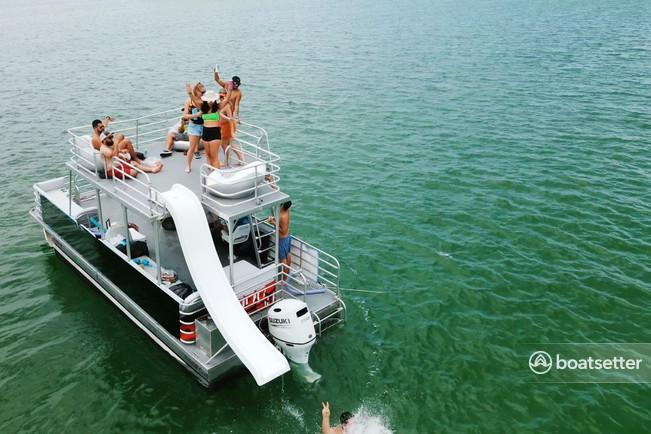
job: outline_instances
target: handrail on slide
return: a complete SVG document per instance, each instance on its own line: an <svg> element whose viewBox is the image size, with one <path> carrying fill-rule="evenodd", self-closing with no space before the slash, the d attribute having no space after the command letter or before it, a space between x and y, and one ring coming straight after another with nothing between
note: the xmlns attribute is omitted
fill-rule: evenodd
<svg viewBox="0 0 651 434"><path fill-rule="evenodd" d="M214 246L203 207L196 195L189 189L176 183L170 190L161 194L163 202L173 218L187 266L197 289L210 315L226 342L254 377L258 385L262 385L289 371L290 367L286 359L261 332L242 307L225 274L220 261Z"/></svg>

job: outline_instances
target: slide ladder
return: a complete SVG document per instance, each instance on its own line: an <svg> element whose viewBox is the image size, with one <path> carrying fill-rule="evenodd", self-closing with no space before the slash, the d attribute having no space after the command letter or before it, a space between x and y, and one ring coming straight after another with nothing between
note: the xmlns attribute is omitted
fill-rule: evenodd
<svg viewBox="0 0 651 434"><path fill-rule="evenodd" d="M164 203L173 218L186 263L195 285L213 321L229 346L254 377L258 385L262 385L289 371L290 367L286 359L259 330L242 307L234 292L221 264L212 240L204 209L196 195L189 189L176 183L169 191L161 194Z"/></svg>

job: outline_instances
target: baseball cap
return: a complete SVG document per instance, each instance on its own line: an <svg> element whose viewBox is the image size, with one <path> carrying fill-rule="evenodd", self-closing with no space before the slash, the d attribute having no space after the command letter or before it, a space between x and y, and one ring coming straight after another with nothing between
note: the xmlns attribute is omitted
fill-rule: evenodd
<svg viewBox="0 0 651 434"><path fill-rule="evenodd" d="M102 142L107 138L112 138L112 133L107 131L103 131L100 135L100 141Z"/></svg>

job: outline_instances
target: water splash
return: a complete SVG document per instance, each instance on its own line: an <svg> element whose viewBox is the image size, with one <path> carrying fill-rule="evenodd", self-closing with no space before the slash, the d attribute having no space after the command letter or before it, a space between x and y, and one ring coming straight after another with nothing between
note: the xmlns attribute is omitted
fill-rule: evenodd
<svg viewBox="0 0 651 434"><path fill-rule="evenodd" d="M305 428L304 414L303 410L285 399L282 399L282 411L287 414L291 416L301 427Z"/></svg>
<svg viewBox="0 0 651 434"><path fill-rule="evenodd" d="M392 434L393 432L389 427L385 417L381 414L372 414L366 407L362 407L354 412L353 416L348 423L344 431L347 434Z"/></svg>

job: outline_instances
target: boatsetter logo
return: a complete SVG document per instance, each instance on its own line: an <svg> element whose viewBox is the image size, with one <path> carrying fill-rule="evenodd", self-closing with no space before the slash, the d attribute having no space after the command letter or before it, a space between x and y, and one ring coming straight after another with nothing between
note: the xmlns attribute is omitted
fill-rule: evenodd
<svg viewBox="0 0 651 434"><path fill-rule="evenodd" d="M532 353L529 359L529 367L535 374L540 375L547 373L551 370L552 364L552 360L550 356L547 352L543 351L536 351Z"/></svg>
<svg viewBox="0 0 651 434"><path fill-rule="evenodd" d="M531 371L538 375L546 374L553 368L558 371L569 370L589 371L614 370L620 371L633 370L639 370L642 359L638 358L626 358L622 356L616 356L608 358L594 358L590 356L586 358L563 358L560 354L556 353L554 359L546 351L534 351L529 358L529 367Z"/></svg>

